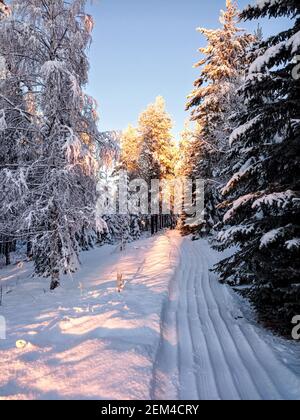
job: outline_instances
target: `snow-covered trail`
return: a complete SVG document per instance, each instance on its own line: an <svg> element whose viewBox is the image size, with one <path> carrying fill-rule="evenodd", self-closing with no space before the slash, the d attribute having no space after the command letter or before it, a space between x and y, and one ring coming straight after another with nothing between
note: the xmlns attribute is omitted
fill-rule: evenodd
<svg viewBox="0 0 300 420"><path fill-rule="evenodd" d="M164 306L162 317L160 345L157 354L151 392L152 399L248 400L275 399L300 399L300 372L292 372L278 357L275 350L288 351L284 345L244 319L234 295L227 286L219 284L210 270L219 258L211 249L205 240L193 242L188 238L182 239L179 244L176 236L169 236L171 244L177 251L179 263L170 285L169 299Z"/></svg>
<svg viewBox="0 0 300 420"><path fill-rule="evenodd" d="M191 242L190 238L182 238L178 232L170 232L128 245L126 251L120 254L115 247L105 247L82 254L83 266L73 279L65 278L62 287L53 293L46 293L44 279L33 280L28 275L31 268L29 264L0 271L0 282L4 291L4 298L0 313L7 321L7 340L0 340L0 399L240 399L300 399L300 367L295 357L297 346L273 337L246 319L240 310L240 301L227 286L220 285L209 269L221 257L204 241ZM122 294L116 293L116 277L118 271L123 272L127 284ZM18 339L26 340L26 348L15 348Z"/></svg>

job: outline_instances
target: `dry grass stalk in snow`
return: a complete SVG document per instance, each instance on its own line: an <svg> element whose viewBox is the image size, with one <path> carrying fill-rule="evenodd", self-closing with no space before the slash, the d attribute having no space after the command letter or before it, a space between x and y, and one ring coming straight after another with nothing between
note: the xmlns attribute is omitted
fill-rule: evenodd
<svg viewBox="0 0 300 420"><path fill-rule="evenodd" d="M117 274L117 289L120 294L123 289L124 289L125 285L125 281L123 277L123 274L119 272Z"/></svg>

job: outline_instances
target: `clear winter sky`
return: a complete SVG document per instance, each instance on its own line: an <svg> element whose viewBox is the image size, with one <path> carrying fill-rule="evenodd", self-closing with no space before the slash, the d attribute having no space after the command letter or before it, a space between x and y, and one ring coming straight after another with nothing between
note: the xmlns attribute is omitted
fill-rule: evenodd
<svg viewBox="0 0 300 420"><path fill-rule="evenodd" d="M93 0L88 11L93 15L96 24L93 35L93 41L89 55L91 67L88 91L98 102L100 116L99 127L101 131L123 129L130 123L135 125L140 112L159 95L165 96L167 107L175 122L174 135L177 137L189 115L184 111L187 94L192 90L193 83L200 71L192 67L200 58L198 48L205 45L205 39L194 30L199 27L218 28L219 10L225 7L225 0ZM288 26L287 20L267 20L262 22L264 35L268 36ZM257 21L250 23L241 23L240 26L253 31L257 26ZM256 0L239 0L240 9Z"/></svg>

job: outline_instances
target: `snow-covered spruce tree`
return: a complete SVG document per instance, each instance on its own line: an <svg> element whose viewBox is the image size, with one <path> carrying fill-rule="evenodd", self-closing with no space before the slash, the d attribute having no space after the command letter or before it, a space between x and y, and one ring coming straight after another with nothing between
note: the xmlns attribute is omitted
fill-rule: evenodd
<svg viewBox="0 0 300 420"><path fill-rule="evenodd" d="M17 39L17 48L23 49L22 64L24 79L21 92L26 96L30 95L30 105L35 111L30 113L31 134L30 138L25 138L31 152L21 177L9 171L5 174L7 180L12 176L23 189L19 200L24 204L18 231L31 237L33 255L37 274L51 278L51 289L55 289L59 284L60 273L74 271L78 264L79 242L89 229L95 222L96 180L96 168L92 145L98 135L92 102L83 92L83 86L87 83L88 63L85 51L90 41L92 19L84 13L85 1L75 0L68 2L61 0L33 0L27 1L15 0L13 4L13 17L10 21L11 28ZM16 51L8 49L7 54L13 56Z"/></svg>
<svg viewBox="0 0 300 420"><path fill-rule="evenodd" d="M245 20L266 17L275 18L284 16L296 19L291 28L272 37L261 44L259 57L252 64L243 89L246 99L247 111L241 120L240 125L231 135L231 145L239 159L231 171L231 178L222 191L229 209L224 218L224 231L219 235L220 249L238 245L238 250L233 257L221 262L217 267L223 281L233 284L252 283L251 297L262 318L272 322L278 321L283 327L284 332L290 332L290 324L292 317L300 312L300 128L300 80L293 77L295 58L300 55L300 31L299 2L281 0L274 2L266 1L256 6L247 8L242 15Z"/></svg>
<svg viewBox="0 0 300 420"><path fill-rule="evenodd" d="M140 174L144 176L146 180L150 179L167 177L174 174L174 146L173 137L171 132L172 128L172 122L171 118L165 109L165 100L161 97L157 97L154 104L150 104L144 112L139 116L138 132L140 139L139 168Z"/></svg>
<svg viewBox="0 0 300 420"><path fill-rule="evenodd" d="M218 206L218 215L220 218L219 224L215 225L216 230L221 230L223 218L227 210L228 202L226 201L222 201L224 189L232 175L232 172L241 167L241 152L242 152L237 144L233 145L231 143L231 133L240 126L241 122L246 120L248 115L248 111L245 99L245 95L243 89L246 76L246 71L244 75L236 78L231 85L228 95L224 103L224 109L222 113L223 122L215 132L216 136L223 145L223 150L226 152L218 162L218 166L220 186L218 187L220 192L220 203ZM252 62L259 56L262 51L261 44L263 37L261 28L259 25L254 35L254 40L248 50L247 55L248 61L249 59L248 70Z"/></svg>
<svg viewBox="0 0 300 420"><path fill-rule="evenodd" d="M190 179L194 177L194 173L193 172L196 166L196 156L195 152L196 143L196 139L194 135L194 131L191 127L190 121L189 120L185 122L184 130L180 133L180 137L178 150L178 154L179 158L175 166L175 173L177 180L182 179ZM176 197L177 200L180 200L180 203L176 203L177 208L181 208L178 222L177 227L183 235L188 235L193 232L193 227L189 225L188 220L188 215L185 210L185 198L182 190L182 197ZM198 230L198 225L195 229Z"/></svg>
<svg viewBox="0 0 300 420"><path fill-rule="evenodd" d="M195 162L192 160L193 156L193 148L194 132L192 128L189 120L185 122L183 131L180 133L179 146L178 150L180 158L175 165L175 173L177 177L190 177L192 173Z"/></svg>
<svg viewBox="0 0 300 420"><path fill-rule="evenodd" d="M219 194L218 187L221 175L221 162L227 149L228 141L228 110L232 101L231 97L244 74L247 63L247 57L246 52L248 47L253 40L253 36L238 28L239 13L236 3L226 0L226 11L221 12L220 22L223 26L219 29L213 30L198 28L199 32L206 37L208 43L206 47L199 50L205 57L194 66L201 69L201 74L194 84L195 88L189 97L186 109L192 111L192 120L196 122L195 137L197 138L193 152L194 162L193 175L206 181L205 196L205 224L199 227L202 233L208 233L219 220L217 208L219 201Z"/></svg>
<svg viewBox="0 0 300 420"><path fill-rule="evenodd" d="M130 125L123 131L121 138L121 146L120 165L122 169L126 170L129 174L130 179L135 177L137 173L138 167L138 162L140 150L140 138L138 134L137 129Z"/></svg>
<svg viewBox="0 0 300 420"><path fill-rule="evenodd" d="M139 116L138 132L140 139L138 166L138 175L147 182L150 187L152 179L156 179L160 180L165 179L169 179L174 177L176 149L171 132L172 128L172 121L170 115L166 112L165 105L165 100L161 97L157 97L154 104L150 104L144 112ZM164 218L152 214L151 221L151 229L152 233L157 232L162 226Z"/></svg>

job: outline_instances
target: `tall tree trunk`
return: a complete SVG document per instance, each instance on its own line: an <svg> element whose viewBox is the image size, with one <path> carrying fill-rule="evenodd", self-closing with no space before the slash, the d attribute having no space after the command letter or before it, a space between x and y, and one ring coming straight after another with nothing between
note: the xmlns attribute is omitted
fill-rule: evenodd
<svg viewBox="0 0 300 420"><path fill-rule="evenodd" d="M154 235L155 233L155 216L151 215L151 234Z"/></svg>
<svg viewBox="0 0 300 420"><path fill-rule="evenodd" d="M5 265L7 266L11 264L10 254L11 250L11 244L6 237L1 237L0 252L0 254L4 256L5 260Z"/></svg>
<svg viewBox="0 0 300 420"><path fill-rule="evenodd" d="M32 244L30 240L28 240L27 243L27 256L28 258L32 258Z"/></svg>
<svg viewBox="0 0 300 420"><path fill-rule="evenodd" d="M4 246L5 262L6 266L9 266L11 264L10 251L10 242L8 242L7 239Z"/></svg>

